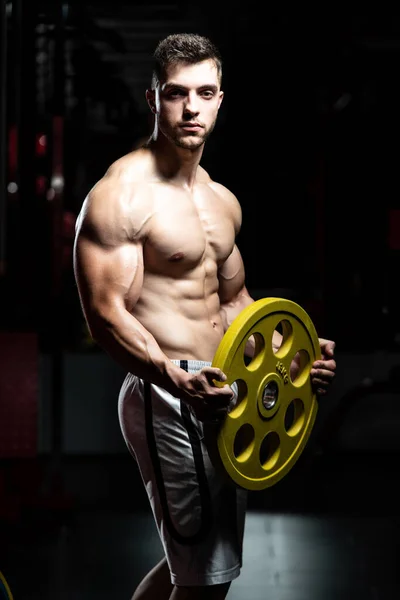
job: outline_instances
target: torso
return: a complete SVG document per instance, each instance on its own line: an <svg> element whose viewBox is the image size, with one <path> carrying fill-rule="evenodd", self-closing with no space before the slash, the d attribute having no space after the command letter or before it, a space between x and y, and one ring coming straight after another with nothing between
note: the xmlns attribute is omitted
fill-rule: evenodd
<svg viewBox="0 0 400 600"><path fill-rule="evenodd" d="M199 177L191 190L175 184L153 178L146 172L149 157L145 154L138 159L137 171L144 174L141 180L136 184L132 202L133 227L131 233L134 242L139 237L142 244L144 271L143 285L138 298L127 298L127 308L154 337L165 354L172 359L188 359L212 361L224 331L220 312L218 268L230 255L234 247L240 210L235 197L224 187L211 181L206 172L199 167Z"/></svg>
<svg viewBox="0 0 400 600"><path fill-rule="evenodd" d="M199 184L192 193L164 185L154 186L155 210L143 251L145 274L141 295L132 312L154 336L166 354L171 358L195 358L199 360L212 360L223 333L219 304L217 266L231 254L234 245L235 233L232 220L218 194L207 184Z"/></svg>

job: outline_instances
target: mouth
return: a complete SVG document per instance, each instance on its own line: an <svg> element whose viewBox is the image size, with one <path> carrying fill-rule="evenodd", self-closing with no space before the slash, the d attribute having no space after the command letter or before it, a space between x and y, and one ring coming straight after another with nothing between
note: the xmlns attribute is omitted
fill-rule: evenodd
<svg viewBox="0 0 400 600"><path fill-rule="evenodd" d="M184 124L180 126L181 129L185 131L196 132L201 130L202 128L203 127L198 124Z"/></svg>

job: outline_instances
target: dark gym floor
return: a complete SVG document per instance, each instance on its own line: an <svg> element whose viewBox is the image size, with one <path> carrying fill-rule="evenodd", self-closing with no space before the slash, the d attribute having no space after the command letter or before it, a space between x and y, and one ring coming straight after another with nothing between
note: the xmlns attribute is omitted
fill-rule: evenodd
<svg viewBox="0 0 400 600"><path fill-rule="evenodd" d="M250 493L244 543L244 563L241 576L233 583L228 596L229 600L395 600L400 594L399 558L400 506L397 485L399 457L394 454L333 454L315 460L306 466L300 462L280 483L266 490ZM13 477L14 500L19 498L20 508L11 500L8 514L4 509L1 521L0 570L6 578L15 600L129 600L138 581L163 555L141 482L130 457L112 457L73 457L52 468L36 464L1 464L6 481ZM54 489L36 495L31 491L30 503L21 501L42 472L54 483ZM18 477L23 478L25 489L18 490Z"/></svg>

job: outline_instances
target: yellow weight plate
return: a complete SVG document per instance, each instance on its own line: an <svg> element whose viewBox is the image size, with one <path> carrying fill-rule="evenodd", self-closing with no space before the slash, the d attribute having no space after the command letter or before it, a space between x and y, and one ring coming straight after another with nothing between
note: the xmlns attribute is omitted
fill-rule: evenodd
<svg viewBox="0 0 400 600"><path fill-rule="evenodd" d="M218 430L206 427L206 442L209 448L211 458L218 468L223 468L229 479L241 487L251 490L260 490L273 485L287 474L301 454L310 435L317 414L317 398L311 387L310 370L313 362L321 357L318 335L308 314L296 302L279 298L266 298L255 301L241 312L227 330L217 350L212 365L221 369L227 376L227 383L237 390L237 397L234 405ZM252 358L247 358L244 352L250 338L255 348ZM273 347L272 342L275 329L282 334L280 347ZM293 369L294 361L299 367L295 376Z"/></svg>

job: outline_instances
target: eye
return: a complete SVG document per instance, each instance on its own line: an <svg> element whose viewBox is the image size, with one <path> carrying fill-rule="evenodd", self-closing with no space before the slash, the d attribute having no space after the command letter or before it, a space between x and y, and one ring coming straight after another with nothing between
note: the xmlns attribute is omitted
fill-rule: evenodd
<svg viewBox="0 0 400 600"><path fill-rule="evenodd" d="M175 88L171 88L166 94L166 97L170 99L172 99L181 98L185 96L185 92L183 90Z"/></svg>
<svg viewBox="0 0 400 600"><path fill-rule="evenodd" d="M206 100L210 100L214 98L215 94L216 93L212 90L206 89L200 92L201 97L205 99Z"/></svg>

